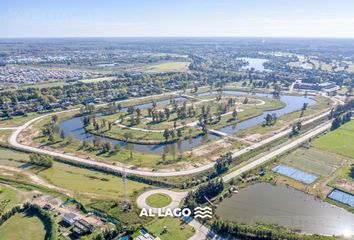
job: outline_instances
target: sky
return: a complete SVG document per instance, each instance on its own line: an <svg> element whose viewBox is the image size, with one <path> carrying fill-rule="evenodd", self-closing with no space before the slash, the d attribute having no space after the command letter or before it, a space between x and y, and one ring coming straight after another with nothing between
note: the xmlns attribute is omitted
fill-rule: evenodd
<svg viewBox="0 0 354 240"><path fill-rule="evenodd" d="M0 0L0 38L35 37L165 37L177 36L182 37L192 36L205 37L315 37L354 38L354 0Z"/></svg>

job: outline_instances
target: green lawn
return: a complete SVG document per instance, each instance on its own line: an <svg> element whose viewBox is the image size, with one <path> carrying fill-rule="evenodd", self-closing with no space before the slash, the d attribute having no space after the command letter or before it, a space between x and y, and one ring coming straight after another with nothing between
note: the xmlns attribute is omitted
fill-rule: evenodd
<svg viewBox="0 0 354 240"><path fill-rule="evenodd" d="M14 161L14 166L17 166L23 164L20 162L25 162L29 161L29 155L25 153L1 147L0 148L0 163L1 165L1 160L7 160Z"/></svg>
<svg viewBox="0 0 354 240"><path fill-rule="evenodd" d="M325 135L320 137L314 141L313 141L312 145L317 148L321 149L325 151L332 152L345 156L352 158L354 158L354 120L343 125L338 129L330 132Z"/></svg>
<svg viewBox="0 0 354 240"><path fill-rule="evenodd" d="M183 224L180 219L176 218L161 218L153 220L150 224L145 225L145 226L147 230L162 240L185 240L191 237L194 233L194 229L190 226ZM161 232L166 225L167 228L167 232L162 234Z"/></svg>
<svg viewBox="0 0 354 240"><path fill-rule="evenodd" d="M151 207L160 208L168 206L171 202L172 201L171 197L165 194L158 193L156 194L151 195L146 199L146 203Z"/></svg>
<svg viewBox="0 0 354 240"><path fill-rule="evenodd" d="M19 200L17 192L14 189L10 188L0 185L0 215L1 215L5 212L13 207L20 202L19 201Z"/></svg>
<svg viewBox="0 0 354 240"><path fill-rule="evenodd" d="M38 217L30 215L26 215L21 213L22 214L16 214L4 223L0 228L0 240L43 240L45 237L45 230L44 226L42 222Z"/></svg>

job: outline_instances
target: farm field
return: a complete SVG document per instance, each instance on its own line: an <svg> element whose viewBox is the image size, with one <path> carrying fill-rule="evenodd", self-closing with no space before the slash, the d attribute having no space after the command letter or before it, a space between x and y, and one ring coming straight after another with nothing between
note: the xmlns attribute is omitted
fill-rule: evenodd
<svg viewBox="0 0 354 240"><path fill-rule="evenodd" d="M193 236L194 232L194 229L190 226L181 223L180 219L176 218L158 218L149 223L145 226L147 230L162 240L183 240L187 239L192 236ZM167 231L166 233L162 233L162 231L165 226L167 227Z"/></svg>
<svg viewBox="0 0 354 240"><path fill-rule="evenodd" d="M188 65L189 67L190 62L168 62L164 63L153 65L143 67L136 69L141 71L148 72L183 72L188 70Z"/></svg>
<svg viewBox="0 0 354 240"><path fill-rule="evenodd" d="M328 176L332 174L338 167L340 167L345 160L346 159L338 155L333 154L329 154L320 150L312 148L308 149L304 148L300 148L291 153L284 158L283 161L285 164L307 172L312 173L318 176Z"/></svg>
<svg viewBox="0 0 354 240"><path fill-rule="evenodd" d="M354 158L354 141L349 140L354 138L354 120L343 125L339 128L334 131L332 131L321 137L313 141L312 145L315 147L320 149L324 151L337 153L337 154L352 158Z"/></svg>
<svg viewBox="0 0 354 240"><path fill-rule="evenodd" d="M4 223L0 228L0 240L41 240L45 239L45 231L44 226L41 220L37 217L31 213L25 214L21 213L20 214L16 214Z"/></svg>

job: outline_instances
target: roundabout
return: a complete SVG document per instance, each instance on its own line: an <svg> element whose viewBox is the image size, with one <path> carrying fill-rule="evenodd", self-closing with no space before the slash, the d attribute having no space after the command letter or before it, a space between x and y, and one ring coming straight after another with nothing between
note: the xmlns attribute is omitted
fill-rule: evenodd
<svg viewBox="0 0 354 240"><path fill-rule="evenodd" d="M163 189L155 189L142 193L137 199L137 206L142 209L151 209L152 213L157 213L160 208L162 212L165 212L167 208L168 209L174 209L179 207L181 202L183 199L187 194L187 192L179 192Z"/></svg>

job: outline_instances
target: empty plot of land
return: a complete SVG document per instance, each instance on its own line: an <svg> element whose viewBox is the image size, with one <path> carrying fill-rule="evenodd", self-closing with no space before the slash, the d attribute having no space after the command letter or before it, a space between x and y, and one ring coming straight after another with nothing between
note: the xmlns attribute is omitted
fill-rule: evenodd
<svg viewBox="0 0 354 240"><path fill-rule="evenodd" d="M317 139L313 142L313 146L320 149L325 151L332 152L345 156L352 158L354 158L354 120L343 125L338 129L330 132L324 136L321 137Z"/></svg>
<svg viewBox="0 0 354 240"><path fill-rule="evenodd" d="M284 158L283 162L288 165L314 174L320 176L327 176L333 173L345 160L345 159L340 156L332 154L329 154L313 148L307 149L302 148L293 152Z"/></svg>

